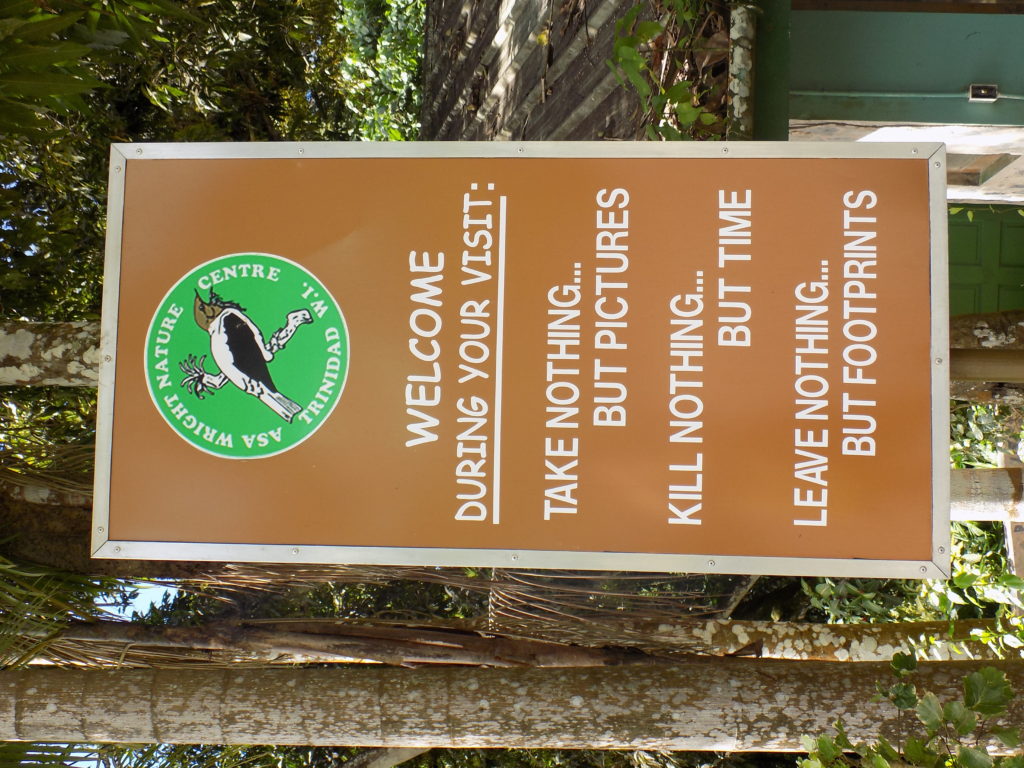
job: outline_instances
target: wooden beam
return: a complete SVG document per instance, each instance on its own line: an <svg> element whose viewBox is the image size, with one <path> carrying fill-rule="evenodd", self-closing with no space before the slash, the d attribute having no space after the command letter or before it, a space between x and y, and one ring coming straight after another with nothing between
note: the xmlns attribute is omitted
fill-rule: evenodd
<svg viewBox="0 0 1024 768"><path fill-rule="evenodd" d="M951 474L950 501L950 518L955 521L1023 521L1021 503L1024 496L1024 469L1018 467L953 470Z"/></svg>
<svg viewBox="0 0 1024 768"><path fill-rule="evenodd" d="M988 382L1024 382L1024 351L1009 349L950 349L950 380Z"/></svg>
<svg viewBox="0 0 1024 768"><path fill-rule="evenodd" d="M800 735L829 732L841 717L853 742L876 738L880 732L895 741L899 727L898 711L886 702L873 702L877 682L892 679L888 663L845 664L730 658L688 661L660 667L620 667L568 670L344 667L281 669L239 669L85 670L50 668L13 669L0 674L0 741L340 745L398 747L618 748L721 751L802 751ZM919 690L933 691L941 700L961 699L963 677L986 665L1003 670L1015 690L1024 690L1024 659L989 662L922 662L914 680ZM1024 697L1017 696L1000 726L1024 723Z"/></svg>
<svg viewBox="0 0 1024 768"><path fill-rule="evenodd" d="M980 186L1014 161L1019 156L1006 153L999 154L947 154L947 184L954 185Z"/></svg>

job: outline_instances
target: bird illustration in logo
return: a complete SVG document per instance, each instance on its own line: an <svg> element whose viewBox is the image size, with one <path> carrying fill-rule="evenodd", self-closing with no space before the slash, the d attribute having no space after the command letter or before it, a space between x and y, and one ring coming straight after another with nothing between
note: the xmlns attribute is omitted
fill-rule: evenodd
<svg viewBox="0 0 1024 768"><path fill-rule="evenodd" d="M247 315L245 308L234 302L223 299L211 289L209 300L204 300L197 291L194 306L194 317L199 327L208 332L210 337L210 354L221 373L211 374L204 369L205 355L197 359L194 354L178 364L185 377L180 384L201 400L206 393L213 393L230 382L246 393L254 396L289 423L303 409L300 405L279 392L270 375L268 364L287 343L301 325L313 322L310 312L304 308L286 314L286 324L274 333L268 343L259 329Z"/></svg>

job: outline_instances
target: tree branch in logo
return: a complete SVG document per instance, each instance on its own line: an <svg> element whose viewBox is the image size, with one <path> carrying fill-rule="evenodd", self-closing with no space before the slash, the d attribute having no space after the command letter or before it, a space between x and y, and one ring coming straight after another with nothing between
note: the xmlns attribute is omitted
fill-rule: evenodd
<svg viewBox="0 0 1024 768"><path fill-rule="evenodd" d="M196 292L194 314L197 325L210 334L210 354L220 373L210 374L204 368L206 354L197 359L194 354L178 364L185 377L180 384L200 400L231 382L244 392L257 398L289 423L302 410L301 406L278 391L272 379L267 365L294 335L299 326L314 322L310 313L307 309L294 310L286 315L286 324L272 335L267 343L262 333L246 314L246 310L237 303L225 300L211 289L208 302Z"/></svg>

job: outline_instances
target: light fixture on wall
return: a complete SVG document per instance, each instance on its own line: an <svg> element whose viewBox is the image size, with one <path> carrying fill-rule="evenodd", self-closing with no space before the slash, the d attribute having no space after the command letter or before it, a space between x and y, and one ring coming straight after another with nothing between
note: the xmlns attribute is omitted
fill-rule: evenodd
<svg viewBox="0 0 1024 768"><path fill-rule="evenodd" d="M969 87L968 97L970 102L991 103L995 102L999 97L999 89L997 84L978 84L972 83Z"/></svg>

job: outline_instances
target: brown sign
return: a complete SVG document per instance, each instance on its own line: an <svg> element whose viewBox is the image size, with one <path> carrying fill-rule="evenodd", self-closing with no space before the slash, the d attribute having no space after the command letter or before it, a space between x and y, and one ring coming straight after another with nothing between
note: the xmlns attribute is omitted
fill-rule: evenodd
<svg viewBox="0 0 1024 768"><path fill-rule="evenodd" d="M502 565L620 569L935 576L948 566L944 415L945 335L944 154L934 145L385 145L119 145L113 150L103 383L95 545L99 557Z"/></svg>

